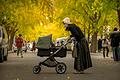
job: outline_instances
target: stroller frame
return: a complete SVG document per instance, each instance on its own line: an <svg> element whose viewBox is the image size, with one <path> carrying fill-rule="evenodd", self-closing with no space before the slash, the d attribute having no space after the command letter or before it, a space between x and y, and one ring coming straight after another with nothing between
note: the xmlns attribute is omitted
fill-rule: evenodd
<svg viewBox="0 0 120 80"><path fill-rule="evenodd" d="M62 74L66 72L67 68L66 64L62 62L58 62L54 57L55 53L56 54L69 43L71 42L71 39L68 39L67 42L68 43L66 43L59 48L59 49L54 52L50 52L51 54L47 59L42 62L39 62L39 64L34 66L33 68L33 72L34 74L38 74L41 70L41 66L43 65L49 67L55 67L55 69L58 74Z"/></svg>

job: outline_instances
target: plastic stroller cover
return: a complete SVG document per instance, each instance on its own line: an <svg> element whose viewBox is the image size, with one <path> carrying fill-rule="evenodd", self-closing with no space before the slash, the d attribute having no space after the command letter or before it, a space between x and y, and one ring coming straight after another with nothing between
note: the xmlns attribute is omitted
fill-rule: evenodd
<svg viewBox="0 0 120 80"><path fill-rule="evenodd" d="M40 36L36 45L37 48L40 49L38 48L45 49L49 49L51 45L52 41L52 34L49 35L41 37Z"/></svg>

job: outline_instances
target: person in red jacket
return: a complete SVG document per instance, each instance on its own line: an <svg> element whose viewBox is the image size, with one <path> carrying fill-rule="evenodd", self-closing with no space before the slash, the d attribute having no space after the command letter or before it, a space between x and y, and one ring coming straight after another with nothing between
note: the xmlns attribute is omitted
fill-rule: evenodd
<svg viewBox="0 0 120 80"><path fill-rule="evenodd" d="M17 55L18 57L20 52L21 54L21 58L23 58L22 49L23 43L23 39L21 34L18 34L20 35L16 38L15 42L16 42L17 51Z"/></svg>

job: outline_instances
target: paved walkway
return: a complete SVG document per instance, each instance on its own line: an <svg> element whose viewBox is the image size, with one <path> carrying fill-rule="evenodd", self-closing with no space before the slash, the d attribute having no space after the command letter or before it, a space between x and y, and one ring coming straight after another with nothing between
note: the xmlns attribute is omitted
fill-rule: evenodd
<svg viewBox="0 0 120 80"><path fill-rule="evenodd" d="M32 71L33 66L38 64L41 61L45 60L45 58L36 56L36 53L28 52L30 53L24 53L24 58L17 57L15 53L9 53L8 61L0 64L0 80L120 80L120 63L118 62L114 62L112 58L111 59L112 54L109 55L109 57L104 59L101 53L91 53L92 60L93 66L93 67L86 70L85 73L86 74L76 74L73 68L74 59L71 56L71 54L68 54L66 58L55 58L59 61L60 61L64 62L67 66L67 72L64 74L57 74L55 70L55 68L50 68L43 66L41 72L38 74L33 74Z"/></svg>

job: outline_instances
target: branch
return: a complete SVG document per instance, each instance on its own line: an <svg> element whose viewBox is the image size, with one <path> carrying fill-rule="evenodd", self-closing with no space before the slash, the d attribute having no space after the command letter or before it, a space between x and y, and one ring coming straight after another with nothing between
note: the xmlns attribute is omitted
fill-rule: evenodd
<svg viewBox="0 0 120 80"><path fill-rule="evenodd" d="M91 20L93 21L93 18L90 16L89 15L86 10L82 7L87 15L88 15ZM85 4L88 10L90 10L92 9L89 9L88 5L86 4Z"/></svg>
<svg viewBox="0 0 120 80"><path fill-rule="evenodd" d="M83 14L81 13L77 10L74 8L72 8L72 10L78 12L76 13Z"/></svg>
<svg viewBox="0 0 120 80"><path fill-rule="evenodd" d="M97 19L98 21L101 17L101 12L99 11L98 19Z"/></svg>

